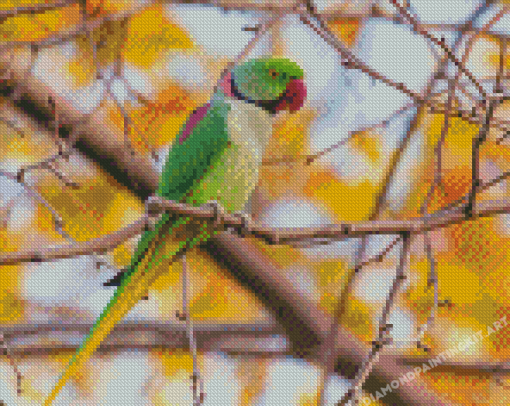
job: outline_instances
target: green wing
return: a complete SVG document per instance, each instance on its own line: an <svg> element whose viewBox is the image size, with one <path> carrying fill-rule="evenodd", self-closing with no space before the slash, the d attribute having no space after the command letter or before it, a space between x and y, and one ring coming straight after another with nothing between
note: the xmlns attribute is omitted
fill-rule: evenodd
<svg viewBox="0 0 510 406"><path fill-rule="evenodd" d="M181 143L177 140L170 152L165 166L163 170L157 194L171 200L181 200L203 176L216 162L221 156L227 146L229 140L226 121L229 108L227 104L216 101L212 105L205 116L193 127L192 134ZM180 131L180 137L185 130L186 126Z"/></svg>
<svg viewBox="0 0 510 406"><path fill-rule="evenodd" d="M201 179L208 169L220 159L229 141L226 121L229 108L225 103L215 102L208 110L206 115L194 126L192 134L181 143L179 141L189 122L182 128L169 154L161 176L159 186L156 194L170 200L181 201ZM122 279L135 270L137 265L146 253L150 243L160 233L163 226L169 222L171 216L165 213L154 229L144 233L138 245L130 266L123 274Z"/></svg>

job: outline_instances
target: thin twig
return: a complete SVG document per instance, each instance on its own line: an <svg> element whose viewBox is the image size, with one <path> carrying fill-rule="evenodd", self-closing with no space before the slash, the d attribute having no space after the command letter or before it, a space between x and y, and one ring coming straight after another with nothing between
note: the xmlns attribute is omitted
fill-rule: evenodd
<svg viewBox="0 0 510 406"><path fill-rule="evenodd" d="M373 263L378 263L383 261L384 259L401 240L402 239L402 235L398 235L389 245L384 248L377 254L370 257L366 260L362 262L361 262L360 266L365 267Z"/></svg>
<svg viewBox="0 0 510 406"><path fill-rule="evenodd" d="M0 331L0 349L2 349L3 355L4 355L8 358L9 363L12 367L17 379L17 395L20 396L22 392L21 383L22 377L23 379L22 375L18 369L16 364L13 359L5 343L4 338L4 333Z"/></svg>
<svg viewBox="0 0 510 406"><path fill-rule="evenodd" d="M327 340L323 343L321 352L323 364L319 394L319 404L324 404L329 380L329 376L334 368L336 357L336 348L337 332L344 316L347 305L347 301L355 283L356 277L366 262L363 261L367 245L367 239L364 235L362 242L357 252L355 264L353 271L349 273L348 279L344 286L340 295L340 299L335 307L333 322ZM344 63L347 67L355 58L329 31L326 25L322 20L320 15L316 13L312 1L306 3L306 12L301 13L301 18L304 23L310 25L316 32L339 52L350 63ZM391 163L385 179L383 183L383 187L377 199L377 203L369 220L374 220L383 209L386 201L390 182L396 172L397 163L409 141L412 129L415 125L411 125L406 135L403 139L397 153ZM361 70L378 80L378 77L370 74L370 68L361 65ZM417 98L413 97L414 104L421 103L427 103L427 99ZM318 21L319 27L314 26L306 14L310 15ZM391 82L387 82L387 78L383 77L381 80L386 83L392 85L398 89L400 87ZM432 80L428 85L429 95L432 85ZM355 63L351 66L356 67Z"/></svg>
<svg viewBox="0 0 510 406"><path fill-rule="evenodd" d="M131 126L131 119L129 115L124 106L124 102L119 100L111 88L111 83L116 77L116 75L112 75L112 77L107 80L106 83L107 94L110 96L119 110L123 118L123 125L124 147L130 152L132 156L136 154L131 144L130 135L129 137Z"/></svg>
<svg viewBox="0 0 510 406"><path fill-rule="evenodd" d="M449 130L450 117L453 104L455 89L460 76L458 70L456 76L453 80L448 80L448 94L445 117L441 130L440 136L435 148L435 163L433 183L427 194L426 198L420 210L420 214L424 215L428 214L430 204L436 189L442 183L442 148ZM433 285L434 293L434 303L426 323L418 328L416 344L418 348L425 348L422 343L424 335L427 330L433 324L438 302L438 285L432 248L428 232L424 232L424 238L429 265L428 272L427 288ZM466 50L465 57L468 52Z"/></svg>
<svg viewBox="0 0 510 406"><path fill-rule="evenodd" d="M86 37L88 38L89 43L92 50L92 62L95 72L95 76L96 80L99 80L103 78L102 73L99 68L98 53L97 45L94 40L93 31L91 31L86 33Z"/></svg>
<svg viewBox="0 0 510 406"><path fill-rule="evenodd" d="M501 102L501 99L493 97L488 101L488 106L485 117L485 120L477 136L473 139L472 156L472 185L468 200L468 204L466 208L466 217L470 218L473 214L473 210L476 204L477 192L479 187L482 183L480 176L480 155L479 150L481 146L485 141L489 130L495 107ZM504 73L504 57L506 53L506 43L504 40L501 44L499 67L496 80L495 94L502 94L501 83L501 77Z"/></svg>
<svg viewBox="0 0 510 406"><path fill-rule="evenodd" d="M477 81L472 73L465 67L463 63L456 58L454 54L449 48L443 38L440 40L436 38L430 34L426 30L421 27L416 18L411 15L405 8L401 6L398 0L390 0L393 5L398 9L403 18L407 19L408 21L416 32L428 39L433 43L441 47L446 53L448 57L458 68L473 84L477 88L483 99L488 99L487 94L481 85Z"/></svg>
<svg viewBox="0 0 510 406"><path fill-rule="evenodd" d="M442 181L442 148L449 130L451 112L453 105L454 96L457 80L458 82L458 76L453 80L448 80L448 96L444 121L441 130L439 139L436 144L434 152L435 158L435 162L434 177L432 185L428 192L424 202L420 210L420 214L424 214L428 213L428 209L437 187L439 187Z"/></svg>
<svg viewBox="0 0 510 406"><path fill-rule="evenodd" d="M214 89L215 92L224 77L229 73L232 68L238 64L247 57L247 56L253 49L262 36L268 32L282 17L281 15L276 15L278 16L273 17L268 21L264 23L259 24L254 36L248 43L244 48L242 52L235 57L234 60L228 63L221 74ZM293 11L294 10L297 6L293 7Z"/></svg>
<svg viewBox="0 0 510 406"><path fill-rule="evenodd" d="M59 112L57 107L52 97L48 97L48 104L51 108L51 112L54 116L54 125L53 132L52 134L54 142L57 144L58 148L59 155L62 155L63 151L64 144L59 134L60 123L59 116Z"/></svg>
<svg viewBox="0 0 510 406"><path fill-rule="evenodd" d="M77 3L81 2L81 0L53 0L52 2L40 3L36 5L32 6L28 6L10 7L8 9L4 9L0 10L0 17L17 16L15 15L29 14L34 15L32 14L42 13L59 8L73 5Z"/></svg>
<svg viewBox="0 0 510 406"><path fill-rule="evenodd" d="M25 182L20 179L19 174L16 175L6 172L0 170L0 176L2 176L21 184L23 186L24 192L28 194L32 198L36 200L46 208L52 215L55 225L55 230L61 235L65 238L71 238L65 231L63 225L63 221L61 217L51 205L47 201L37 190L34 186L29 185Z"/></svg>
<svg viewBox="0 0 510 406"><path fill-rule="evenodd" d="M423 339L426 332L430 330L435 320L435 316L439 305L439 299L438 295L439 289L435 258L432 250L432 246L429 233L424 233L424 241L429 267L428 266L427 289L433 286L433 302L431 311L425 323L417 329L417 338L416 343L417 347L427 351L430 349L423 344Z"/></svg>
<svg viewBox="0 0 510 406"><path fill-rule="evenodd" d="M435 190L441 183L442 166L442 149L449 126L449 119L451 115L453 96L458 85L462 69L472 49L472 44L474 40L479 34L471 35L466 45L466 49L463 55L454 79L448 81L448 96L445 114L445 120L442 126L440 138L435 147L436 164L433 183L420 210L421 215L428 214L429 206ZM425 332L430 328L433 323L438 306L438 280L435 269L435 261L428 232L423 235L429 266L429 272L427 280L427 288L433 287L433 306L430 314L425 323L418 328L417 335L417 344L418 348L429 349L423 346L422 342ZM502 17L504 13L500 12L483 27L483 32ZM407 10L403 10L397 1L393 1L394 5L413 22L413 19ZM447 52L447 56L451 57L454 53L445 47L443 47ZM419 30L418 23L414 20L415 28ZM501 80L501 75L497 75L497 82ZM440 41L444 46L444 38ZM426 34L425 30L422 34Z"/></svg>
<svg viewBox="0 0 510 406"><path fill-rule="evenodd" d="M406 278L405 271L407 263L407 259L410 249L410 241L411 237L409 234L403 235L403 243L397 272L384 307L381 318L379 322L378 335L366 360L360 368L355 378L353 385L337 404L341 406L346 405L351 399L358 400L362 392L362 388L374 365L377 362L380 352L384 346L391 343L389 335L392 325L388 324L389 317L395 304L397 294L398 294L403 283Z"/></svg>
<svg viewBox="0 0 510 406"><path fill-rule="evenodd" d="M85 242L72 243L43 248L20 251L13 253L0 255L0 264L5 265L26 262L39 262L57 259L69 258L96 253L104 253L116 247L131 238L139 234L144 230L148 220L148 216L143 216L138 220L116 232L103 237Z"/></svg>
<svg viewBox="0 0 510 406"><path fill-rule="evenodd" d="M42 169L46 169L55 174L56 177L63 182L66 187L70 187L74 189L79 189L79 184L71 180L62 172L57 169L56 166L59 160L62 159L68 160L71 155L75 153L74 148L69 148L65 151L59 147L59 153L51 156L46 159L38 162L34 164L24 166L20 168L17 172L16 176L17 182L24 185L26 173L32 171Z"/></svg>
<svg viewBox="0 0 510 406"><path fill-rule="evenodd" d="M388 78L384 75L371 68L367 64L360 60L349 50L333 35L319 23L319 25L315 24L310 17L308 10L302 10L300 16L300 20L307 25L319 35L322 39L336 50L342 57L341 65L349 69L358 69L374 79L382 82L398 90L411 97L416 103L424 103L425 99L422 95L410 89L403 83L394 81ZM311 17L316 19L316 15Z"/></svg>
<svg viewBox="0 0 510 406"><path fill-rule="evenodd" d="M347 142L355 135L364 132L377 129L383 129L387 127L395 118L407 112L417 104L413 101L405 105L397 110L393 113L385 120L380 123L369 125L360 129L350 131L347 137L329 147L322 150L316 154L307 156L306 160L306 164L309 165L311 164L321 157L342 146Z"/></svg>
<svg viewBox="0 0 510 406"><path fill-rule="evenodd" d="M334 368L336 360L336 344L339 327L346 312L347 306L347 302L354 287L357 276L365 264L370 263L366 261L363 262L368 242L367 235L363 235L362 242L356 254L356 258L353 271L349 273L348 279L345 284L340 295L340 299L335 307L333 322L328 338L322 345L323 349L321 353L323 356L323 370L321 376L321 383L319 393L319 404L323 405L325 401L325 395L329 381L329 376L332 372ZM375 206L369 220L374 221L384 209L387 200L390 183L396 173L397 165L410 139L411 134L416 122L417 118L416 116L413 124L411 124L396 153L390 165L381 190L377 198ZM309 0L308 5L308 11L318 19L323 29L327 29L315 12L311 2ZM430 98L430 90L432 89L434 81L434 75L427 85L427 93ZM426 103L427 98L423 101Z"/></svg>
<svg viewBox="0 0 510 406"><path fill-rule="evenodd" d="M10 219L14 205L16 204L16 198L13 198L8 201L6 205L0 208L0 213L1 228L6 228Z"/></svg>
<svg viewBox="0 0 510 406"><path fill-rule="evenodd" d="M438 187L441 181L442 165L442 147L446 135L448 131L448 124L451 113L453 95L459 83L461 68L456 73L454 80L449 82L448 89L448 97L445 118L438 143L435 148L436 158L436 165L434 177L434 182L420 211L421 214L427 214L431 199L436 187ZM425 333L433 324L439 301L438 296L438 278L436 272L436 266L429 235L426 231L424 235L424 240L429 266L429 272L427 280L427 288L433 287L433 303L430 315L425 323L418 328L417 346L424 349L422 342ZM473 43L478 34L470 36L466 44L466 49L462 57L461 64L458 66L463 66L471 52ZM482 32L486 30L499 20L505 14L503 9L482 28ZM499 89L503 70L502 66L504 57L500 57L500 71L496 78L496 89ZM504 47L501 55L505 53ZM398 2L393 3L398 7ZM504 43L503 47L507 45L505 40ZM448 56L453 53L447 52ZM409 14L406 10L405 13Z"/></svg>
<svg viewBox="0 0 510 406"><path fill-rule="evenodd" d="M205 393L198 363L197 344L194 335L193 323L189 308L187 291L189 287L187 266L186 261L186 254L182 258L182 284L183 294L182 298L184 315L180 319L184 318L185 319L187 335L189 344L189 348L192 354L193 366L193 374L191 378L193 383L192 390L193 388L193 406L200 406L203 402L205 398Z"/></svg>
<svg viewBox="0 0 510 406"><path fill-rule="evenodd" d="M316 13L312 4L309 0L307 3L307 12L314 17L319 23L319 29L312 26L311 21L302 14L301 18L304 23L310 25L319 35L333 46L349 62L353 60L348 58L353 55L341 44L336 44L333 36L329 32L326 25L322 21L320 16ZM324 395L328 379L327 379L331 369L334 365L334 360L327 360L330 355L331 349L335 345L330 339L325 342L323 346L324 350L321 354L325 354L326 362L326 366L321 379L322 384L319 394L319 405L324 402ZM384 187L379 196L374 212L375 217L384 207L391 178L393 177L398 159L395 159L389 171ZM349 293L349 288L354 282L356 271L351 275L341 296L345 302ZM358 257L362 258L364 249L366 242L364 237L361 248L362 252L358 252ZM429 94L434 82L434 77L428 84L426 94ZM345 308L345 303L342 307L342 299L341 299L336 310L343 312ZM428 99L416 100L414 102L427 103ZM355 267L359 272L361 260L360 260ZM444 58L440 70L446 68ZM340 316L333 319L339 324ZM335 326L332 326L331 333L334 334ZM409 139L411 128L405 139ZM391 83L386 83L388 84L398 88ZM460 43L460 38L456 44ZM402 151L403 147L398 150ZM330 38L328 42L328 34ZM347 62L345 66L349 65ZM378 77L370 75L375 78ZM335 317L337 313L335 310Z"/></svg>

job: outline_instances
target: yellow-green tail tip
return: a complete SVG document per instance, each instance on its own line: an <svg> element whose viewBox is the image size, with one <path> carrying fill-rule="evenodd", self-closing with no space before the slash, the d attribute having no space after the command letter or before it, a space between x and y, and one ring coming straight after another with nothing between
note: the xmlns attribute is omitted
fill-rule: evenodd
<svg viewBox="0 0 510 406"><path fill-rule="evenodd" d="M72 377L74 368L73 369L72 366L66 370L62 376L60 377L58 382L54 387L52 391L48 397L44 400L43 406L51 406L58 395L69 379Z"/></svg>

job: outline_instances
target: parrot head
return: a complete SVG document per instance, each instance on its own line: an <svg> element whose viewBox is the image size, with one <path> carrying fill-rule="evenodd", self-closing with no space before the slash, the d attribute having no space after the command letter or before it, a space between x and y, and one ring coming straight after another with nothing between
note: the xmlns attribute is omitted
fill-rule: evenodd
<svg viewBox="0 0 510 406"><path fill-rule="evenodd" d="M297 111L303 106L306 96L306 87L303 80L303 70L294 62L284 58L278 58L264 57L251 59L236 66L224 80L224 88L230 95L254 104L273 114L286 109L292 113Z"/></svg>

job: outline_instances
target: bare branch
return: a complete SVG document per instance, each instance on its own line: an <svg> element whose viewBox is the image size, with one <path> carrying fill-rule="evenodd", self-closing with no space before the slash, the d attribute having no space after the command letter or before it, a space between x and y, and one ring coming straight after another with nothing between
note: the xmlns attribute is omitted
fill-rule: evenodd
<svg viewBox="0 0 510 406"><path fill-rule="evenodd" d="M429 191L424 203L420 210L420 214L427 214L430 202L436 187L440 185L441 181L442 159L442 148L448 130L452 107L453 97L456 88L459 84L460 72L462 70L458 69L454 79L448 83L448 95L445 112L445 119L441 131L440 138L435 148L436 162L433 185ZM419 327L418 334L417 344L419 348L423 348L427 350L428 348L423 347L422 342L423 337L427 329L432 325L438 306L438 279L435 270L435 262L428 233L426 232L424 236L429 266L429 271L427 287L433 286L434 292L434 300L431 312L425 324ZM482 27L481 31L470 36L466 44L465 51L462 57L461 66L466 63L467 59L471 52L474 40L480 33L485 31L498 21L504 14L505 10L501 10L498 14ZM455 45L455 49L461 43L462 35ZM468 25L472 26L471 21ZM451 51L446 54L450 55ZM404 10L405 14L408 11Z"/></svg>
<svg viewBox="0 0 510 406"><path fill-rule="evenodd" d="M361 261L364 249L360 249L357 264L361 267L373 261L382 259L386 253L390 251L401 238L402 233L406 234L406 239L410 238L410 233L421 233L466 220L462 208L452 206L432 215L428 215L415 219L411 219L406 222L378 221L372 218L367 222L352 224L344 224L323 227L318 229L273 229L261 227L255 227L242 219L232 216L222 215L216 225L219 229L233 227L237 232L256 236L272 243L293 243L311 239L315 240L321 239L340 239L363 236L371 234L393 234L397 237L383 252L363 262ZM84 243L71 244L33 252L34 256L29 255L17 260L13 257L7 258L7 263L12 263L23 261L52 259L78 255L80 248L82 253L104 252L120 243L142 231L147 225L150 214L149 211L145 216L133 224L110 236ZM344 50L341 54L347 67L356 69L360 69L372 77L383 81L387 84L396 88L411 96L415 102L411 105L420 104L427 104L440 110L444 107L434 106L432 101L419 94L407 93L412 92L401 84L389 81L371 69L362 62L357 60L348 50ZM161 208L178 213L186 213L202 218L218 218L216 213L200 208L193 208L173 202L152 200L150 202L155 212ZM484 202L477 205L473 195L471 207L476 216L490 215L510 211L510 203L505 202ZM473 185L473 193L480 191L491 183L495 184L507 177L503 175L485 184ZM456 63L459 68L459 72L465 73L470 79L474 79L470 73L464 69L464 65ZM438 43L446 52L445 57L456 58L444 44ZM263 26L256 26L256 34L264 32ZM57 169L53 168L52 162L47 162L50 170L55 169L54 173L58 176ZM60 117L56 114L54 127L58 127ZM368 369L367 376L375 362L376 354ZM471 117L472 120L484 121L481 117ZM126 140L126 128L130 126L125 123L124 128L124 137ZM433 281L431 268L428 282ZM496 126L497 120L492 120L491 124ZM492 214L484 214L484 209L489 213L492 209ZM384 370L388 365L379 365ZM320 32L323 27L319 24L318 28ZM310 23L317 27L315 23L310 19ZM143 175L140 179L144 180L147 175ZM385 191L381 196L384 202ZM448 114L451 108L445 108ZM132 166L136 168L136 163L132 162ZM149 190L154 185L149 183ZM0 257L1 264L5 257ZM279 7L288 5L282 3ZM58 256L63 254L66 249L65 256ZM289 11L296 11L294 7ZM463 115L466 112L458 112ZM59 134L57 129L55 135ZM335 144L332 148L339 146ZM425 24L419 27L424 28ZM383 204L378 205L379 209ZM186 313L186 306L183 306ZM125 114L121 111L125 119ZM325 325L330 325L330 321ZM188 338L192 340L188 333ZM23 253L19 253L22 257Z"/></svg>
<svg viewBox="0 0 510 406"><path fill-rule="evenodd" d="M186 254L182 258L182 284L183 294L182 298L184 315L180 319L184 318L186 325L186 330L189 343L189 348L192 354L193 366L193 374L191 378L193 383L192 390L193 388L193 406L199 406L203 403L205 396L203 381L201 377L200 370L198 363L197 344L194 335L193 321L189 310L188 295L187 293L189 285L188 280L188 274L186 260Z"/></svg>
<svg viewBox="0 0 510 406"><path fill-rule="evenodd" d="M129 114L125 109L124 102L119 100L114 93L111 88L111 81L117 77L114 75L113 77L106 81L106 85L107 93L112 99L119 110L123 118L123 126L124 146L130 153L132 156L135 155L135 151L132 146L129 134L130 134L130 130L132 126L131 121Z"/></svg>
<svg viewBox="0 0 510 406"><path fill-rule="evenodd" d="M424 233L424 239L425 247L429 268L428 267L427 288L433 287L433 302L431 311L425 323L418 328L417 335L417 339L416 343L417 347L429 352L429 348L423 344L424 334L431 329L434 321L437 310L439 306L439 302L438 291L439 293L438 278L436 268L436 264L432 249L429 233Z"/></svg>
<svg viewBox="0 0 510 406"><path fill-rule="evenodd" d="M478 83L473 74L465 67L464 63L458 60L453 53L446 44L445 40L443 39L440 40L431 35L424 29L421 26L416 19L405 8L401 6L398 0L390 0L392 4L396 7L403 17L408 20L411 25L416 32L428 39L433 43L441 47L446 53L448 57L458 68L461 72L465 74L478 90L484 99L487 99L487 95L485 91L482 86Z"/></svg>
<svg viewBox="0 0 510 406"><path fill-rule="evenodd" d="M410 234L403 235L403 244L400 256L400 262L397 269L397 273L385 304L379 324L378 335L366 360L360 368L352 386L338 404L341 406L347 404L349 400L353 399L357 400L360 397L363 385L371 372L374 364L378 360L380 352L384 346L391 343L391 339L389 335L392 326L388 322L391 311L395 304L396 297L403 283L406 278L404 274L408 255L410 250Z"/></svg>
<svg viewBox="0 0 510 406"><path fill-rule="evenodd" d="M227 324L207 323L194 323L195 342L201 351L221 351L251 354L257 354L270 353L261 345L265 342L274 342L274 336L285 338L285 332L275 321L271 320L245 324L231 323ZM18 354L39 354L57 349L76 349L78 345L74 339L75 333L86 335L92 327L92 323L71 323L57 324L9 324L0 326L5 337L5 343L9 345L11 352ZM155 319L142 322L122 322L118 324L113 332L101 345L101 350L106 351L129 347L137 348L150 347L184 348L190 346L185 323L162 322ZM274 348L271 353L287 355L291 351L287 343ZM24 341L19 338L35 335L50 338L39 342ZM71 334L71 342L66 340L66 333ZM233 343L230 339L237 340Z"/></svg>
<svg viewBox="0 0 510 406"><path fill-rule="evenodd" d="M37 190L34 186L29 185L21 179L19 173L16 175L5 172L0 170L0 175L21 184L24 190L30 197L34 199L45 207L51 213L55 223L56 231L60 234L65 238L70 238L70 236L64 231L63 222L61 217L55 210Z"/></svg>
<svg viewBox="0 0 510 406"><path fill-rule="evenodd" d="M82 255L90 255L94 253L103 253L116 247L131 238L141 233L144 229L148 220L148 216L144 216L129 225L114 233L107 236L85 242L71 243L51 247L21 251L14 253L0 255L0 264L4 265L25 262L40 262L49 260L76 257Z"/></svg>
<svg viewBox="0 0 510 406"><path fill-rule="evenodd" d="M365 261L363 261L359 266L364 267L373 263L375 263L382 262L384 259L395 246L401 241L402 237L401 235L398 235L390 244L383 249L377 254L369 258Z"/></svg>
<svg viewBox="0 0 510 406"><path fill-rule="evenodd" d="M353 269L349 271L348 278L341 291L338 302L335 304L334 316L327 339L322 343L321 360L322 367L321 374L319 396L319 405L324 406L326 401L326 394L330 380L330 376L334 370L338 355L338 351L337 347L339 338L339 333L347 308L347 304L353 290L357 275L361 270L363 266L362 259L365 253L368 242L367 238L363 237L360 245L357 250L356 254L355 265Z"/></svg>
<svg viewBox="0 0 510 406"><path fill-rule="evenodd" d="M343 223L318 227L304 228L273 228L251 224L248 230L244 230L245 220L236 215L226 214L218 226L218 230L231 228L262 239L271 244L285 244L310 239L327 239L333 241L340 241L349 238L358 238L366 235L375 234L398 235L403 233L420 234L442 228L468 220L473 220L477 218L510 213L510 201L504 200L495 200L480 202L470 218L466 219L464 206L448 208L426 216L414 218L407 220L377 220L354 223ZM148 224L148 215L144 215L140 219L112 234L89 241L32 250L22 251L15 253L0 255L0 264L13 264L23 262L39 262L45 260L59 259L106 252L142 232ZM156 206L177 214L182 214L204 219L213 219L216 214L213 209L196 207L176 202L163 200L153 197L148 203L153 207L151 214ZM499 177L500 180L510 176L510 171Z"/></svg>
<svg viewBox="0 0 510 406"><path fill-rule="evenodd" d="M220 233L214 241L207 247L209 252L217 257L220 262L248 288L253 291L276 316L289 335L295 352L300 358L309 353L316 363L320 363L323 356L323 343L328 340L335 315L325 311L314 300L310 300L290 276L267 261L267 257L259 246L251 239L242 240L226 233ZM370 348L353 336L351 332L340 324L337 337L338 342L336 372L347 377L351 376L355 365L360 365ZM443 405L442 397L433 390L423 388L419 379L408 385L402 386L387 397L388 404L407 404L415 406ZM382 354L366 384L366 389L374 392L386 383L413 370L398 363L399 356ZM422 391L422 396L416 397L417 389Z"/></svg>
<svg viewBox="0 0 510 406"><path fill-rule="evenodd" d="M377 124L367 126L363 128L353 131L349 132L348 137L325 149L314 155L310 155L306 157L306 164L309 165L316 161L319 158L342 146L352 138L356 134L371 130L379 129L383 129L387 127L391 122L394 119L402 114L406 113L406 112L417 104L414 101L407 104L393 113L392 115L382 122Z"/></svg>
<svg viewBox="0 0 510 406"><path fill-rule="evenodd" d="M472 155L472 185L468 200L468 204L466 208L466 214L469 218L473 213L473 209L476 204L476 200L478 189L482 182L480 178L480 160L479 151L480 147L485 141L490 128L491 122L496 105L502 102L502 98L490 98L483 125L482 125L478 134L473 140ZM504 69L506 50L506 41L502 41L501 46L500 61L496 81L495 94L502 94L501 85L501 78L504 73Z"/></svg>
<svg viewBox="0 0 510 406"><path fill-rule="evenodd" d="M5 343L4 339L4 335L2 331L0 331L0 348L5 356L6 356L9 362L9 363L12 367L17 379L17 395L20 396L22 392L21 385L22 375L18 369L16 364L13 359L11 354L10 353L8 348Z"/></svg>
<svg viewBox="0 0 510 406"><path fill-rule="evenodd" d="M332 34L327 30L326 25L319 21L319 24L315 24L312 19L318 16L311 16L308 11L302 9L300 15L300 20L311 28L322 38L339 53L342 58L342 65L348 69L358 69L365 73L372 78L382 82L398 90L411 97L416 102L421 104L425 103L425 98L421 95L411 90L403 83L394 81L388 78L384 75L371 68L367 64L360 60Z"/></svg>

